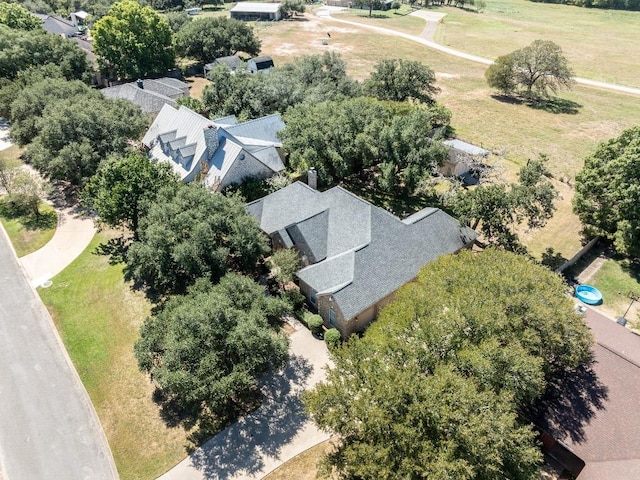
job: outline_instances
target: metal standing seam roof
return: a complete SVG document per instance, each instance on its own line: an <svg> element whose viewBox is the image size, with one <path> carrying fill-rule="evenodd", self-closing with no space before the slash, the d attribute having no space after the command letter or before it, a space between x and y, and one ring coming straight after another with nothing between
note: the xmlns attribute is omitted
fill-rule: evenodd
<svg viewBox="0 0 640 480"><path fill-rule="evenodd" d="M183 181L191 181L201 169L201 161L206 159L209 169L207 176L212 184L217 178L223 180L230 167L241 154L250 155L274 171L279 171L284 167L274 146L280 146L280 141L277 137L277 131L285 127L278 114L238 124L235 117L231 116L212 121L183 106L178 109L166 104L159 113L141 142L149 148L151 157L163 162L170 163L173 169ZM186 165L181 165L173 158L164 154L157 141L159 138L164 142L179 142L176 147L190 147L183 154L187 153L194 158ZM207 153L204 130L212 126L217 129L218 146L211 158L207 158ZM255 154L250 153L250 146L255 150Z"/></svg>
<svg viewBox="0 0 640 480"><path fill-rule="evenodd" d="M466 142L456 139L451 139L441 142L446 146L462 151L470 155L477 156L487 156L491 153L489 151L482 148Z"/></svg>
<svg viewBox="0 0 640 480"><path fill-rule="evenodd" d="M277 13L280 7L280 3L267 3L245 2L238 2L229 12L248 13Z"/></svg>
<svg viewBox="0 0 640 480"><path fill-rule="evenodd" d="M318 292L331 292L345 318L352 318L376 303L416 276L421 267L444 254L456 252L474 239L477 234L440 209L428 208L404 222L382 209L374 206L340 187L336 187L321 193L300 182L295 183L247 205L247 211L257 218L262 229L268 234L285 231L295 246L309 250L321 260L300 270L297 276ZM326 247L326 258L322 260L322 252Z"/></svg>

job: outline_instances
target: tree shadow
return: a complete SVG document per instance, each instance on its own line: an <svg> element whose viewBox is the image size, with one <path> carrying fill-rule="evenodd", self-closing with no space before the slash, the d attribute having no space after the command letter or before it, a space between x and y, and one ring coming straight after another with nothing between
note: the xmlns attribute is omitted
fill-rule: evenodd
<svg viewBox="0 0 640 480"><path fill-rule="evenodd" d="M126 254L130 243L129 239L122 236L109 239L107 242L99 244L95 249L93 253L97 255L105 256L109 256L109 265L116 265L121 263L125 263Z"/></svg>
<svg viewBox="0 0 640 480"><path fill-rule="evenodd" d="M589 361L577 368L564 371L548 384L545 393L537 403L527 413L537 426L558 440L569 438L575 443L582 443L585 439L584 426L590 423L598 410L604 409L604 403L608 398L608 389L599 379L593 367L595 361L592 355Z"/></svg>
<svg viewBox="0 0 640 480"><path fill-rule="evenodd" d="M491 98L500 102L513 105L525 105L533 109L547 111L545 112L556 114L577 114L582 105L573 101L556 97L545 97L525 98L525 97L497 94L492 94Z"/></svg>
<svg viewBox="0 0 640 480"><path fill-rule="evenodd" d="M546 112L556 114L567 114L574 115L578 113L582 105L576 102L570 100L557 97L550 97L546 98L536 98L528 100L525 102L527 106L534 109L546 111Z"/></svg>
<svg viewBox="0 0 640 480"><path fill-rule="evenodd" d="M37 215L31 214L24 218L22 223L27 230L50 229L55 228L57 224L58 220L57 215L55 211L49 211L47 212L43 212Z"/></svg>
<svg viewBox="0 0 640 480"><path fill-rule="evenodd" d="M312 373L313 368L305 358L292 356L287 366L282 372L265 377L261 382L261 388L263 399L261 406L212 438L201 447L191 453L190 458L192 465L201 472L204 478L227 478L240 474L251 475L260 471L264 465L263 455L271 457L278 457L283 446L293 439L308 419L301 398L306 380Z"/></svg>

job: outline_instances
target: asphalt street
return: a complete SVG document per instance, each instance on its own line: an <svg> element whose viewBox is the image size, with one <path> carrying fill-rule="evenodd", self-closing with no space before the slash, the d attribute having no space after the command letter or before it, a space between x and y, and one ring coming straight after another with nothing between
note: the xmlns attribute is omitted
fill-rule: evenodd
<svg viewBox="0 0 640 480"><path fill-rule="evenodd" d="M4 480L90 479L95 480L118 478L106 439L92 405L58 337L50 317L20 268L4 231L0 227L0 478Z"/></svg>

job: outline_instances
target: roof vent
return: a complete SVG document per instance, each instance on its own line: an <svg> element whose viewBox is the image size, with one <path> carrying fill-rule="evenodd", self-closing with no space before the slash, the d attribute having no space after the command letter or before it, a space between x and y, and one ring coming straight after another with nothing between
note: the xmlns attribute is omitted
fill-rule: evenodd
<svg viewBox="0 0 640 480"><path fill-rule="evenodd" d="M245 154L243 153L239 155L239 160L241 160L241 161L245 159Z"/></svg>
<svg viewBox="0 0 640 480"><path fill-rule="evenodd" d="M136 83L137 83L137 87L141 89L144 89L144 85L142 80L140 79L138 79Z"/></svg>

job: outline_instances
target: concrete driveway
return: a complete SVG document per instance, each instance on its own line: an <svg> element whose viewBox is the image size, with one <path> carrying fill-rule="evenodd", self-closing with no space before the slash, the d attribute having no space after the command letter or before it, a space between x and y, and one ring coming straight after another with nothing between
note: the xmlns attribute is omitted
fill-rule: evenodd
<svg viewBox="0 0 640 480"><path fill-rule="evenodd" d="M117 479L117 473L106 439L96 414L58 336L50 316L27 281L16 260L15 255L3 229L0 226L0 477L4 480L33 480Z"/></svg>
<svg viewBox="0 0 640 480"><path fill-rule="evenodd" d="M290 349L291 357L288 367L279 374L271 376L263 384L264 402L260 408L214 437L175 467L159 478L162 480L229 479L260 479L294 456L329 438L328 434L319 430L304 412L300 394L326 377L324 365L330 365L326 343L314 338L307 329L301 328L290 336L291 344Z"/></svg>

